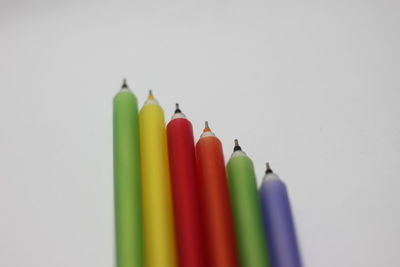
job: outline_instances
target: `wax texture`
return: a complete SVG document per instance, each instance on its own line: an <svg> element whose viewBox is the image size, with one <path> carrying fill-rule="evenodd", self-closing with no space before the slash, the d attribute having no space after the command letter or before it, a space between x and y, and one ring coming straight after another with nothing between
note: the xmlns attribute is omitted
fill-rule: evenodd
<svg viewBox="0 0 400 267"><path fill-rule="evenodd" d="M113 103L113 128L114 150L114 194L115 216L116 244L116 259L117 267L144 267L142 210L140 170L140 158L139 135L138 114L137 99L128 89L120 91L114 98Z"/></svg>
<svg viewBox="0 0 400 267"><path fill-rule="evenodd" d="M237 251L237 247L234 229L231 207L228 185L221 142L215 137L200 138L196 145L196 152L198 176L198 184L200 192L202 215L207 243L206 249L209 266L214 267L239 267L239 261Z"/></svg>
<svg viewBox="0 0 400 267"><path fill-rule="evenodd" d="M196 164L193 131L191 123L185 118L175 118L170 121L167 126L168 147L173 201L177 246L179 262L179 266L192 267L202 267L207 266L204 251L203 237L201 231L200 203L196 183Z"/></svg>
<svg viewBox="0 0 400 267"><path fill-rule="evenodd" d="M145 104L139 114L141 157L142 185L143 205L144 231L145 253L146 267L173 267L177 266L176 252L171 193L170 179L167 146L167 141L163 109L157 104Z"/></svg>
<svg viewBox="0 0 400 267"><path fill-rule="evenodd" d="M239 155L243 152L235 152L228 162L227 167L229 186L233 210L234 219L239 251L241 266L252 267L269 267L270 265L267 247L267 243L264 229L260 203L256 182L253 164L249 157L245 155Z"/></svg>
<svg viewBox="0 0 400 267"><path fill-rule="evenodd" d="M272 265L275 267L302 267L297 241L291 209L287 191L285 184L274 174L271 173L266 175L259 191L262 207L264 222L270 250Z"/></svg>

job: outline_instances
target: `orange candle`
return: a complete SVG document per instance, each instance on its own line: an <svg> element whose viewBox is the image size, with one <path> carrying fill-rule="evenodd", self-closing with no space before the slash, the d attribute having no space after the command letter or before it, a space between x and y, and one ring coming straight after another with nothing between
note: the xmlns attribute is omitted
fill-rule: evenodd
<svg viewBox="0 0 400 267"><path fill-rule="evenodd" d="M219 140L210 129L206 121L206 126L199 140L196 145L196 155L198 175L197 184L199 188L202 215L204 227L204 232L207 244L207 254L210 267L237 267L239 266L231 206L224 160L221 142Z"/></svg>

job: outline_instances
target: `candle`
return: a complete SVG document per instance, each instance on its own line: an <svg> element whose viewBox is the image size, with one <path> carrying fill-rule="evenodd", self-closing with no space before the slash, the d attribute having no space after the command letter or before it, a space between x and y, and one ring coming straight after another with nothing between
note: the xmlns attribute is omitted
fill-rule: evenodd
<svg viewBox="0 0 400 267"><path fill-rule="evenodd" d="M262 185L259 191L260 195L265 228L270 249L272 265L280 267L301 267L300 253L298 248L294 225L290 204L286 187L285 185L275 173L274 175L267 162L267 167L265 175L263 179Z"/></svg>
<svg viewBox="0 0 400 267"><path fill-rule="evenodd" d="M235 140L235 144L234 151L229 160L227 166L228 179L233 211L236 233L238 244L241 266L252 267L265 267L270 266L267 248L267 243L264 231L260 203L258 194L254 169L252 160L242 151L237 140Z"/></svg>
<svg viewBox="0 0 400 267"><path fill-rule="evenodd" d="M204 249L202 241L199 208L199 202L196 181L196 165L194 141L192 125L179 108L177 103L175 113L167 126L168 147L173 201L175 224L179 265L183 267L203 267L208 265L205 262L206 258L204 254Z"/></svg>
<svg viewBox="0 0 400 267"><path fill-rule="evenodd" d="M114 148L114 183L115 215L116 237L116 255L117 267L139 267L144 266L143 259L143 242L142 233L143 229L142 222L142 213L140 173L140 159L139 136L138 115L137 100L135 96L129 89L125 81L122 87L113 100L113 126Z"/></svg>
<svg viewBox="0 0 400 267"><path fill-rule="evenodd" d="M234 231L233 221L224 161L221 143L211 131L206 121L206 126L199 140L196 145L196 151L198 175L198 186L199 186L203 220L205 233L205 237L207 241L207 251L210 267L239 267L238 263L237 250Z"/></svg>
<svg viewBox="0 0 400 267"><path fill-rule="evenodd" d="M164 117L164 112L150 91L149 96L139 114L140 134L141 156L142 185L143 203L144 232L145 252L146 267L173 267L177 266L176 259L175 236L174 232L169 170L168 161L167 142Z"/></svg>

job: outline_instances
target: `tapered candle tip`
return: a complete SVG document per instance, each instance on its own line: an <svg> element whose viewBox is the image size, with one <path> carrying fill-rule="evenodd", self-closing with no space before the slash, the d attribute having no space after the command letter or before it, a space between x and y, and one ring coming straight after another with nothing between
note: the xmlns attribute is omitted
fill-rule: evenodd
<svg viewBox="0 0 400 267"><path fill-rule="evenodd" d="M236 151L241 150L241 148L239 144L238 139L234 139L234 145L235 143L234 148L233 150Z"/></svg>
<svg viewBox="0 0 400 267"><path fill-rule="evenodd" d="M266 174L271 173L273 172L270 166L269 162L267 162L266 165L266 171L265 172Z"/></svg>
<svg viewBox="0 0 400 267"><path fill-rule="evenodd" d="M203 132L211 132L211 128L210 130L208 121L205 121L205 126Z"/></svg>
<svg viewBox="0 0 400 267"><path fill-rule="evenodd" d="M150 90L149 88L148 99L154 99L153 93L151 88Z"/></svg>
<svg viewBox="0 0 400 267"><path fill-rule="evenodd" d="M178 113L182 113L182 111L181 111L178 103L176 103L175 106L176 107L175 110L175 114Z"/></svg>
<svg viewBox="0 0 400 267"><path fill-rule="evenodd" d="M123 80L122 88L128 88L127 81L125 77Z"/></svg>

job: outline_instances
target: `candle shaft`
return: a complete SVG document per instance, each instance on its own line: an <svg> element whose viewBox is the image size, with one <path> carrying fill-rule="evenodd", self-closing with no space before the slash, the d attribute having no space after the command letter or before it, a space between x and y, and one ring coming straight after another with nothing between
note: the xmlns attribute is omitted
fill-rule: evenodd
<svg viewBox="0 0 400 267"><path fill-rule="evenodd" d="M138 119L137 99L127 87L123 87L119 93L114 97L113 104L113 126L114 148L114 191L115 213L116 243L116 257L117 267L140 267L144 266L143 244L142 205L141 201L140 164L139 132Z"/></svg>
<svg viewBox="0 0 400 267"><path fill-rule="evenodd" d="M199 211L200 207L196 182L196 166L194 142L193 131L190 121L185 118L181 112L175 114L172 120L168 123L167 128L168 146L170 167L173 202L179 264L179 266L192 267L202 267L207 266L202 237L201 232L201 219Z"/></svg>
<svg viewBox="0 0 400 267"><path fill-rule="evenodd" d="M266 175L264 177L262 185L259 191L261 201L265 227L269 245L271 256L272 265L282 267L302 267L301 262L292 214L286 186L279 178L276 174L267 171Z"/></svg>
<svg viewBox="0 0 400 267"><path fill-rule="evenodd" d="M200 189L201 204L204 222L205 236L207 240L207 253L210 267L239 267L237 252L237 247L235 238L232 214L224 160L223 155L221 142L211 133L207 127L196 145L196 152L198 172L198 185Z"/></svg>
<svg viewBox="0 0 400 267"><path fill-rule="evenodd" d="M267 243L263 226L263 222L259 197L257 191L256 181L253 164L250 158L240 149L233 153L227 165L227 169L230 193L231 197L237 238L240 258L241 266L252 267L266 267L270 266L267 247Z"/></svg>
<svg viewBox="0 0 400 267"><path fill-rule="evenodd" d="M145 257L147 267L176 267L176 259L175 236L174 232L169 170L168 161L167 142L164 117L163 111L155 99L150 95L139 114L140 130L141 158L142 182L143 206L144 227Z"/></svg>

